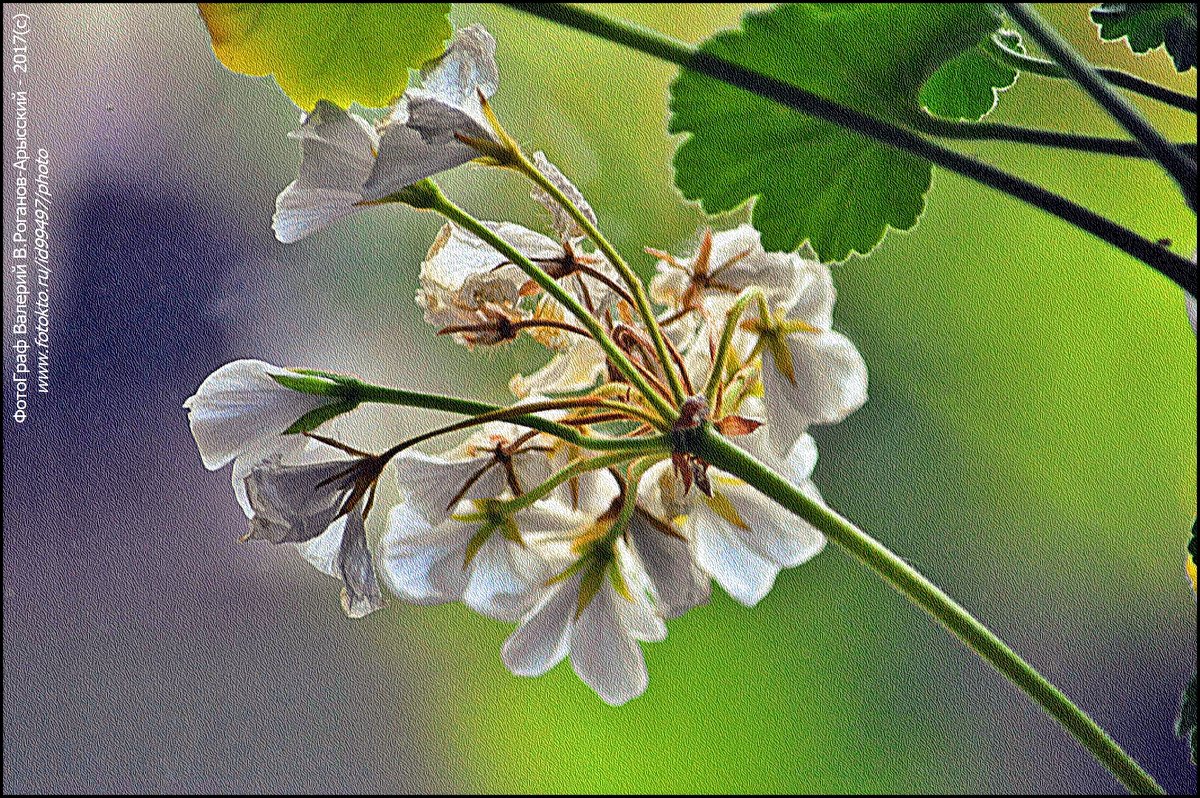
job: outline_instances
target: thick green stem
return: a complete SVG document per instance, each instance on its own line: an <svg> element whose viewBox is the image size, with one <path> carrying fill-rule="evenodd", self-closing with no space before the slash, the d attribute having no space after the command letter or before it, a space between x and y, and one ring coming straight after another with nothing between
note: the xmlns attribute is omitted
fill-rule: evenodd
<svg viewBox="0 0 1200 798"><path fill-rule="evenodd" d="M990 630L909 564L882 544L841 516L808 496L752 456L720 436L706 425L691 437L690 451L714 466L744 480L769 497L817 528L881 577L912 602L934 618L1021 690L1074 737L1130 791L1137 794L1163 794L1163 790L1101 727Z"/></svg>
<svg viewBox="0 0 1200 798"><path fill-rule="evenodd" d="M1158 85L1121 70L1106 68L1098 68L1096 73L1113 85L1142 95L1193 114L1197 113L1197 98ZM1012 50L992 36L988 43L988 53L993 59L1018 70L1045 77L1059 79L1068 79L1068 75L1054 62L1037 58Z"/></svg>
<svg viewBox="0 0 1200 798"><path fill-rule="evenodd" d="M1098 74L1057 31L1050 27L1030 5L1025 3L1004 3L1004 8L1017 24L1090 96L1123 128L1145 148L1176 181L1189 207L1196 209L1197 166L1195 161L1179 151L1149 123L1133 105Z"/></svg>
<svg viewBox="0 0 1200 798"><path fill-rule="evenodd" d="M658 393L629 360L623 351L617 346L597 319L547 273L483 223L452 202L439 190L431 208L488 244L523 271L545 291L573 314L603 349L612 363L662 416L664 420L673 419L676 414L668 401Z"/></svg>
<svg viewBox="0 0 1200 798"><path fill-rule="evenodd" d="M1145 159L1152 157L1141 144L1135 141L1074 134L1057 131L1038 129L1000 123L955 121L940 119L927 114L916 117L915 126L923 132L942 138L961 140L985 140L1027 144L1076 151ZM1175 147L1182 153L1194 158L1196 151L1196 143L1175 143Z"/></svg>
<svg viewBox="0 0 1200 798"><path fill-rule="evenodd" d="M551 181L530 161L522 155L519 169L555 200L596 244L618 271L632 294L637 310L650 334L657 355L677 403L681 403L685 397L682 381L669 354L664 335L653 312L643 283L619 253L593 223L558 186Z"/></svg>
<svg viewBox="0 0 1200 798"><path fill-rule="evenodd" d="M470 416L501 412L507 409L496 405L454 397L373 385L355 381L344 384L350 388L350 395L355 401L387 404L441 411ZM613 451L634 454L661 451L668 445L666 435L632 438L609 438L586 435L571 427L533 414L509 416L505 420L509 423L541 431L585 449L600 451Z"/></svg>
<svg viewBox="0 0 1200 798"><path fill-rule="evenodd" d="M1089 209L1033 183L928 140L908 129L892 124L770 76L761 74L655 31L561 3L503 3L508 7L590 34L718 80L851 131L889 147L909 153L1041 209L1109 243L1146 264L1191 293L1196 291L1196 266L1191 261Z"/></svg>

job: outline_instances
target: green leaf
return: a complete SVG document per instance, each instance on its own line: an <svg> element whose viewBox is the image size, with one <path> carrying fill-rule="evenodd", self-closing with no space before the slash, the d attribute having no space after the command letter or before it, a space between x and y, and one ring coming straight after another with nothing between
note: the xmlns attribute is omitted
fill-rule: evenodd
<svg viewBox="0 0 1200 798"><path fill-rule="evenodd" d="M344 108L355 102L368 108L384 107L404 91L408 82L408 71L441 54L452 30L448 20L449 4L251 3L198 3L200 14L208 29L217 58L230 70L253 76L273 75L282 90L300 107L309 112L318 100L327 99Z"/></svg>
<svg viewBox="0 0 1200 798"><path fill-rule="evenodd" d="M833 262L874 248L889 227L904 230L914 227L921 213L933 170L928 162L718 81L684 70L672 85L670 132L690 134L674 156L675 183L687 199L699 200L709 214L725 213L756 197L752 218L768 250L791 251L808 240L820 258ZM743 29L720 33L702 45L702 50L890 121L906 125L922 112L917 99L922 86L943 64L975 47L999 27L999 18L988 4L788 4L744 17Z"/></svg>
<svg viewBox="0 0 1200 798"><path fill-rule="evenodd" d="M930 113L947 119L977 121L992 111L998 103L1000 93L1013 86L1019 74L1018 70L997 61L989 53L988 43L984 42L946 63L932 75L920 90L918 100ZM1014 31L1003 31L996 35L1007 48L1018 52L1025 52L1020 36Z"/></svg>
<svg viewBox="0 0 1200 798"><path fill-rule="evenodd" d="M1196 67L1197 27L1196 5L1190 3L1102 3L1091 11L1092 20L1099 26L1101 39L1108 41L1126 38L1132 51L1140 55L1165 45L1178 71L1183 72Z"/></svg>

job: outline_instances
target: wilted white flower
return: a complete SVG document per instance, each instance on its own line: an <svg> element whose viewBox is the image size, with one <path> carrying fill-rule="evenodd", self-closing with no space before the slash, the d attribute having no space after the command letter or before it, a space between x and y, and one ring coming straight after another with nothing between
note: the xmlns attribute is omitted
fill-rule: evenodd
<svg viewBox="0 0 1200 798"><path fill-rule="evenodd" d="M304 117L300 128L288 135L301 141L302 158L297 179L278 195L273 225L278 240L284 243L293 243L331 223L365 208L363 188L373 168L379 139L370 123L357 115L349 113L330 102L322 100Z"/></svg>
<svg viewBox="0 0 1200 798"><path fill-rule="evenodd" d="M189 410L189 423L204 465L211 470L216 470L261 444L271 444L298 421L313 411L343 401L337 396L302 392L283 385L277 378L300 380L310 384L327 383L330 389L336 384L323 378L300 374L259 360L246 359L232 362L216 370L203 381L196 393L185 401L183 406Z"/></svg>
<svg viewBox="0 0 1200 798"><path fill-rule="evenodd" d="M540 676L569 654L574 671L609 704L620 705L646 691L648 676L638 641L656 642L666 638L667 628L653 606L653 588L639 557L622 538L601 542L553 580L546 593L502 647L502 660L515 675Z"/></svg>
<svg viewBox="0 0 1200 798"><path fill-rule="evenodd" d="M302 462L285 462L277 455L252 466L244 481L250 519L248 539L301 544L304 556L319 569L343 580L342 605L347 615L353 618L363 617L384 605L367 543L364 518L367 495L382 465L376 458L339 459L315 461L305 456Z"/></svg>
<svg viewBox="0 0 1200 798"><path fill-rule="evenodd" d="M363 190L367 200L379 200L409 185L480 157L480 151L458 139L459 134L473 139L497 142L497 136L484 112L483 100L492 96L498 88L499 73L495 61L495 40L481 25L474 25L457 31L445 54L421 68L419 84L406 90L381 127L377 159Z"/></svg>

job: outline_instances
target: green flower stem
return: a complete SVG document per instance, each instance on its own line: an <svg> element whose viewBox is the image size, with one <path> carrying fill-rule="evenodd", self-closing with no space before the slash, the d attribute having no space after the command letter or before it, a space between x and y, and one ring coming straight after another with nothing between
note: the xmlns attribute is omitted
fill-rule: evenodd
<svg viewBox="0 0 1200 798"><path fill-rule="evenodd" d="M1164 87L1123 71L1109 68L1097 68L1096 73L1105 80L1113 85L1142 95L1193 114L1197 114L1197 98ZM993 59L1013 68L1048 78L1067 79L1068 75L1054 62L1037 58L1012 50L992 36L987 45L987 52Z"/></svg>
<svg viewBox="0 0 1200 798"><path fill-rule="evenodd" d="M380 458L386 462L401 452L430 439L493 421L510 421L512 417L529 416L541 412L552 410L562 410L581 407L601 407L607 405L615 405L622 408L622 412L628 412L623 405L580 397L574 398L557 399L500 408L431 430L398 443L382 454Z"/></svg>
<svg viewBox="0 0 1200 798"><path fill-rule="evenodd" d="M609 533L609 537L615 540L618 535L622 535L628 527L637 508L638 489L641 481L647 471L663 457L642 457L632 464L628 470L622 505Z"/></svg>
<svg viewBox="0 0 1200 798"><path fill-rule="evenodd" d="M807 496L785 479L705 425L691 438L689 450L712 465L744 480L761 492L814 526L861 561L912 602L934 618L1027 695L1070 733L1131 792L1138 794L1163 794L1162 788L1085 713L979 621L904 560L878 541L833 511Z"/></svg>
<svg viewBox="0 0 1200 798"><path fill-rule="evenodd" d="M1146 159L1152 157L1142 145L1134 141L1076 134L997 123L952 121L923 114L915 118L915 127L925 133L942 138L961 140L987 140L1029 144L1068 150ZM1177 143L1172 145L1185 155L1195 157L1196 143Z"/></svg>
<svg viewBox="0 0 1200 798"><path fill-rule="evenodd" d="M724 371L725 362L738 324L748 303L757 299L765 306L765 298L760 288L752 287L742 293L727 314L725 323L713 361L710 373L703 394L710 408L715 412L715 399Z"/></svg>
<svg viewBox="0 0 1200 798"><path fill-rule="evenodd" d="M605 39L742 89L852 131L890 147L901 150L1046 211L1107 242L1153 268L1193 295L1196 289L1196 265L1156 243L1076 203L1024 179L925 139L916 133L819 96L798 87L731 62L664 35L627 22L604 17L589 10L560 3L502 3L508 7Z"/></svg>
<svg viewBox="0 0 1200 798"><path fill-rule="evenodd" d="M536 487L519 496L504 503L504 507L510 514L525 508L548 495L555 489L566 482L590 471L615 466L637 457L639 453L618 452L612 454L600 455L578 460L558 472ZM665 457L666 450L664 446L662 453Z"/></svg>
<svg viewBox="0 0 1200 798"><path fill-rule="evenodd" d="M558 203L596 244L618 271L629 289L635 301L638 312L651 336L657 356L667 377L676 403L681 403L686 397L681 379L669 354L663 333L651 306L643 283L619 253L586 215L522 153L518 168Z"/></svg>
<svg viewBox="0 0 1200 798"><path fill-rule="evenodd" d="M1044 21L1038 13L1025 3L1006 3L1002 6L1018 25L1089 95L1123 128L1144 147L1177 182L1189 207L1196 210L1197 163L1179 151L1152 126L1131 103L1100 76L1088 62L1084 60L1064 38Z"/></svg>
<svg viewBox="0 0 1200 798"><path fill-rule="evenodd" d="M507 409L496 405L454 397L373 385L356 381L346 383L355 401L387 404L441 411L470 416L501 412ZM667 436L662 435L634 438L610 438L587 435L569 426L532 414L523 414L505 418L506 422L541 431L587 450L618 452L629 455L662 451L669 445Z"/></svg>
<svg viewBox="0 0 1200 798"><path fill-rule="evenodd" d="M431 209L478 237L520 268L544 290L573 314L604 350L611 362L660 414L664 420L673 419L676 414L670 403L653 388L606 332L598 320L548 274L488 227L448 199L439 189L431 205Z"/></svg>

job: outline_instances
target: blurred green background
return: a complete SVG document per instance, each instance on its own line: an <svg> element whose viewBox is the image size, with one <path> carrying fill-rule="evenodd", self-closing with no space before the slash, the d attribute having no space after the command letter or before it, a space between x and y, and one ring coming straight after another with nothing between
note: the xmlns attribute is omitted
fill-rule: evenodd
<svg viewBox="0 0 1200 798"><path fill-rule="evenodd" d="M78 649L84 675L68 678L34 638L42 610L5 611L5 642L25 643L19 662L6 655L5 698L30 709L5 724L5 782L19 788L251 789L671 792L1114 792L1116 784L1020 694L852 559L835 550L783 575L760 607L747 611L723 596L671 624L668 641L645 647L651 681L646 695L617 710L602 704L565 664L539 680L511 677L498 656L509 629L456 606L418 609L397 602L346 632L333 586L285 551L230 545L242 529L225 474L203 473L180 414L161 434L173 453L167 473L198 512L157 537L208 540L186 577L219 589L223 579L249 584L279 620L236 635L263 608L247 603L229 617L209 608L202 586L174 618L212 617L188 646L203 662L278 661L284 692L234 688L214 730L240 752L209 750L178 730L199 718L156 713L136 728L98 723L87 735L112 735L103 755L49 756L45 748L77 746L98 705L121 715L134 691L169 697L202 687L107 682L105 657L169 656L146 630L115 623L125 653ZM1195 793L1196 775L1172 729L1179 692L1196 667L1196 602L1183 570L1184 541L1196 507L1196 349L1178 290L1134 261L1064 223L966 180L937 171L923 222L909 234L890 233L874 254L834 267L839 299L834 322L861 348L871 371L871 402L842 425L815 431L822 453L815 479L829 502L909 560L982 619L1087 710L1174 792ZM418 266L438 227L437 219L403 210L366 213L289 248L274 242L269 226L275 194L295 176L297 111L269 80L235 76L216 64L194 6L27 6L43 34L41 127L56 139L66 193L119 178L125 190L203 202L210 236L235 242L209 303L223 335L218 346L199 334L151 399L173 411L215 365L241 355L360 374L374 380L503 401L509 375L540 364L533 346L471 355L426 329L412 300ZM454 4L455 25L483 22L498 40L502 82L493 103L509 131L531 149L543 149L584 190L613 242L644 272L653 267L643 245L682 252L704 220L672 187L666 89L676 70L593 39L487 4ZM1196 247L1195 220L1161 172L1141 161L996 144L954 145L1063 193L1187 255ZM1119 136L1102 112L1067 83L1024 76L1003 97L993 120ZM1089 58L1194 93L1195 71L1177 77L1163 52L1136 59L1123 43L1099 43L1082 4L1048 4L1043 11ZM467 167L444 177L447 193L483 218L542 223L516 178ZM743 5L605 5L599 9L692 41L738 23ZM375 409L360 412L353 440L377 448L431 419ZM104 516L114 547L130 533L111 486L96 481L87 512ZM112 764L140 745L139 728L167 749L162 758L116 778ZM1172 139L1196 140L1195 117L1137 101ZM31 505L18 524L71 531L60 516ZM25 540L6 523L5 583L22 578L6 556ZM91 589L57 572L61 603ZM296 660L325 671L321 695ZM264 714L277 720L270 737L253 731ZM64 280L87 281L87 257ZM6 492L26 478L5 466ZM169 254L154 261L165 275L176 268Z"/></svg>

